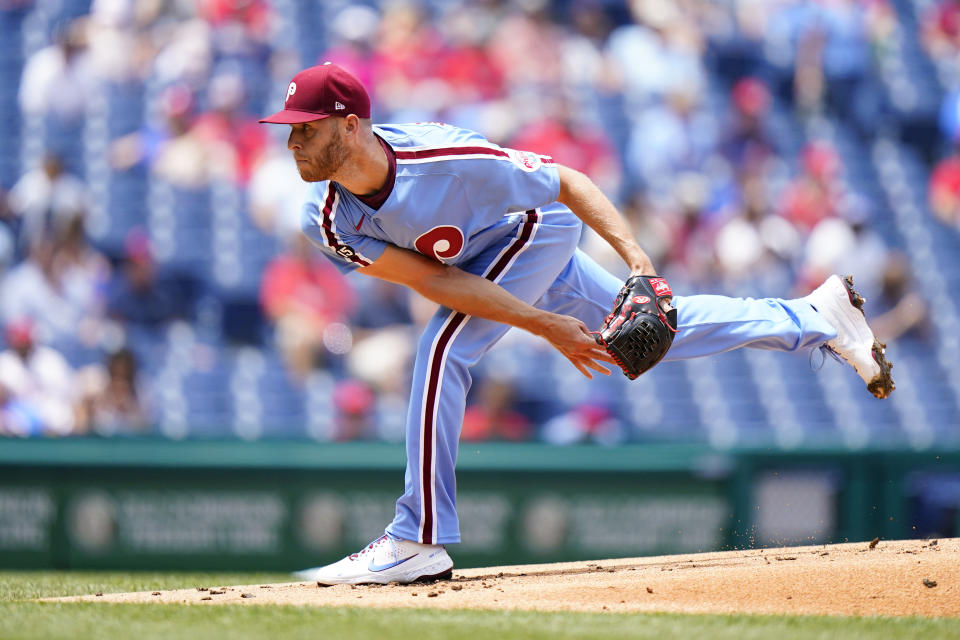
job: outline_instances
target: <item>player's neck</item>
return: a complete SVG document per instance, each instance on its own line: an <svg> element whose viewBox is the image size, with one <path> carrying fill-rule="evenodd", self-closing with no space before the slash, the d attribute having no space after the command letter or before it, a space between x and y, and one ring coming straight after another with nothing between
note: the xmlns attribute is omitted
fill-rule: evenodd
<svg viewBox="0 0 960 640"><path fill-rule="evenodd" d="M365 140L364 145L353 154L332 179L354 194L360 196L367 196L377 193L384 185L388 178L390 165L384 150L375 136L371 134L368 140Z"/></svg>

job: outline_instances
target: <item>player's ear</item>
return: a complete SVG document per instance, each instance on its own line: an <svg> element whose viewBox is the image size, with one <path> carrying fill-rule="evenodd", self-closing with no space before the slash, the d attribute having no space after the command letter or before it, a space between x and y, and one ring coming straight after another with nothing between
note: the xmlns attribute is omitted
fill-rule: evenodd
<svg viewBox="0 0 960 640"><path fill-rule="evenodd" d="M361 121L355 114L349 114L343 118L343 122L342 124L344 133L348 135L357 135L361 128Z"/></svg>

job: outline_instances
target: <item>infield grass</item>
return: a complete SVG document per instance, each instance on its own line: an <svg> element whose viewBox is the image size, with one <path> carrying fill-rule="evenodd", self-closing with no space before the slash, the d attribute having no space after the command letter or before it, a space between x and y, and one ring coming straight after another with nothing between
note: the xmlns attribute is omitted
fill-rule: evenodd
<svg viewBox="0 0 960 640"><path fill-rule="evenodd" d="M653 614L601 614L342 608L275 606L222 606L140 605L93 603L33 603L33 598L108 592L182 588L203 585L246 584L287 581L287 574L192 574L61 572L0 572L0 637L4 640L133 638L137 640L193 638L296 640L300 639L381 640L397 638L422 640L490 638L500 640L604 638L738 640L768 639L842 640L960 639L960 620L952 619L789 616L737 616Z"/></svg>

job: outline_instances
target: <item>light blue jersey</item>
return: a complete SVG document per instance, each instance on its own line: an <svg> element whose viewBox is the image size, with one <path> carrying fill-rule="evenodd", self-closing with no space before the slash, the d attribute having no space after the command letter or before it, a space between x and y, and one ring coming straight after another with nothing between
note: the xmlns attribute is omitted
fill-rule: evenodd
<svg viewBox="0 0 960 640"><path fill-rule="evenodd" d="M549 157L498 147L474 132L442 124L429 123L406 125L382 125L374 127L375 133L395 150L396 170L392 193L376 211L335 182L325 181L312 185L302 213L302 226L309 238L345 272L369 264L382 254L387 243L417 251L448 264L459 265L467 263L489 246L513 231L524 218L525 212L555 202L559 194L560 184L556 166Z"/></svg>
<svg viewBox="0 0 960 640"><path fill-rule="evenodd" d="M375 126L388 154L396 156L395 177L375 209L334 182L315 183L304 206L302 220L305 233L345 272L367 265L379 258L388 244L416 251L495 282L519 299L544 310L576 317L592 328L600 327L622 283L577 248L582 223L568 208L556 202L560 189L559 171L549 158L495 146L475 133L443 124ZM454 543L460 540L456 503L455 468L459 436L471 379L469 370L510 327L441 307L429 322L418 343L406 429L407 464L404 493L397 501L396 517L386 530L395 537L426 543ZM746 300L712 296L674 296L679 328L666 360L705 356L745 346L790 351L819 346L836 336L835 329L804 300Z"/></svg>

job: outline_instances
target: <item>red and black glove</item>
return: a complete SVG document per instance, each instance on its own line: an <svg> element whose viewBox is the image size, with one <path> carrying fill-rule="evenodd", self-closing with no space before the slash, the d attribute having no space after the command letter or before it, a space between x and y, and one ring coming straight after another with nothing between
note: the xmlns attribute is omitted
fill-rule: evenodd
<svg viewBox="0 0 960 640"><path fill-rule="evenodd" d="M677 311L672 305L672 291L663 277L635 275L629 278L621 289L614 303L612 311L599 331L595 333L595 339L614 359L628 378L634 379L657 364L664 356L670 347L677 331Z"/></svg>

